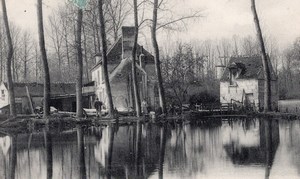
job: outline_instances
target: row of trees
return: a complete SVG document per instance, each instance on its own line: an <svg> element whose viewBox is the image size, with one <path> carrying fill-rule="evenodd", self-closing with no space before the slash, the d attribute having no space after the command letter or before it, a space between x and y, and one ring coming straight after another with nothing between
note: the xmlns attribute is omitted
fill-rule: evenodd
<svg viewBox="0 0 300 179"><path fill-rule="evenodd" d="M248 36L243 38L235 35L230 39L214 40L198 41L184 42L178 41L162 51L162 72L167 99L167 103L172 104L181 105L184 103L189 103L192 95L201 95L203 91L208 95L217 98L219 95L219 79L218 69L220 65L226 66L231 56L257 56L260 52L259 45L254 37ZM272 64L277 74L282 71L279 67L281 57L276 43L272 37L266 38L265 39L267 51L272 60ZM211 100L216 100L218 99L211 98Z"/></svg>
<svg viewBox="0 0 300 179"><path fill-rule="evenodd" d="M250 56L261 53L265 60L267 50L277 72L279 61L278 49L273 38L267 38L263 39L260 30L258 18L255 9L255 1L251 0L258 34L257 38L250 37L242 38L235 36L231 39L225 39L218 41L191 42L190 44L178 44L173 51L167 50L161 55L157 41L157 33L159 29L177 30L181 25L185 25L186 20L201 17L199 11L192 12L191 14L175 17L167 1L149 0L138 1L118 0L90 0L84 9L78 8L72 3L67 3L55 10L46 22L44 28L44 22L42 8L42 0L37 0L39 39L39 46L33 39L31 34L21 30L11 23L9 25L5 4L5 0L1 0L2 4L4 29L0 27L0 33L6 36L0 35L0 80L8 80L10 95L14 95L12 81L18 82L43 81L45 85L44 116L50 115L48 103L50 91L50 81L61 82L77 82L77 116L82 117L82 106L81 87L83 83L90 80L89 70L96 62L94 56L101 51L104 69L107 93L109 97L109 106L111 115L114 108L112 102L110 88L106 66L107 62L107 47L117 41L122 25L132 19L135 27L135 41L131 60L135 61L135 54L137 43L139 39L139 34L144 35L146 27L150 27L150 31L157 77L159 83L158 87L160 106L166 114L165 90L163 86L173 87L172 91L176 94L178 101L183 102L190 84L206 82L206 85L215 87L216 83L215 64L226 65L230 56L246 55ZM138 87L135 79L136 73L135 65L132 65L132 72L136 111L139 117L141 111ZM287 58L295 55L297 50L285 54ZM283 69L287 70L292 63L284 63ZM8 77L3 76L5 69ZM161 56L163 64L161 71ZM13 117L15 112L11 110ZM288 75L284 74L286 79Z"/></svg>
<svg viewBox="0 0 300 179"><path fill-rule="evenodd" d="M159 90L161 107L165 113L166 111L164 96L164 89L162 85L162 79L160 67L159 50L156 35L158 29L170 27L173 24L193 17L197 17L197 14L182 18L172 19L168 22L158 23L158 11L164 9L166 4L164 1L141 1L133 0L131 3L126 0L112 0L108 1L98 0L93 0L89 1L84 9L78 8L72 3L68 3L54 11L45 24L43 16L43 4L42 0L37 0L37 12L39 41L38 46L34 41L29 33L10 30L6 11L5 0L2 0L3 14L6 35L0 45L1 63L1 80L7 80L10 95L11 115L16 116L14 101L13 87L12 82L18 82L43 81L44 85L44 117L49 116L50 82L50 76L53 81L76 81L77 113L77 117L82 117L82 93L81 89L83 80L89 81L89 68L96 63L94 55L101 52L104 69L107 93L109 97L109 103L110 114L113 115L113 107L107 71L106 67L107 61L107 46L114 43L117 39L119 35L119 31L129 15L131 9L134 9L134 22L136 31L132 59L135 62L135 55L138 39L138 30L143 26L150 26L155 58L156 70L159 82ZM135 98L137 115L140 115L140 99L138 99L138 88L135 80ZM148 18L144 17L147 7L153 7L152 18ZM132 65L133 78L134 80L136 75L135 65ZM4 70L6 70L7 76L6 78L2 76ZM34 69L30 63L35 63ZM14 39L10 38L13 32ZM7 57L5 62L3 57ZM137 13L141 10L142 14ZM6 67L3 66L6 62Z"/></svg>
<svg viewBox="0 0 300 179"><path fill-rule="evenodd" d="M264 70L264 77L265 81L264 88L264 111L267 112L272 110L271 101L271 70L269 65L268 52L270 53L269 55L273 60L273 65L277 70L278 66L278 60L275 48L274 43L270 42L269 50L265 43L266 39L264 39L260 26L258 15L256 11L255 0L251 0L251 8L254 19L254 22L256 30L256 40L252 40L251 38L245 38L239 47L237 37L233 37L233 44L227 41L223 41L219 44L216 45L216 50L213 49L211 43L203 43L202 47L196 50L194 50L197 45L194 48L190 45L184 45L180 44L174 49L176 49L172 56L167 54L164 61L165 81L169 90L181 108L182 103L187 100L186 97L188 93L188 88L194 84L203 84L205 74L209 82L215 81L215 65L226 65L230 56L236 56L241 55L240 49L243 49L242 55L252 56L258 54L262 55L262 62ZM210 84L210 89L215 89L215 85ZM214 62L217 58L218 62ZM214 53L217 52L217 55Z"/></svg>

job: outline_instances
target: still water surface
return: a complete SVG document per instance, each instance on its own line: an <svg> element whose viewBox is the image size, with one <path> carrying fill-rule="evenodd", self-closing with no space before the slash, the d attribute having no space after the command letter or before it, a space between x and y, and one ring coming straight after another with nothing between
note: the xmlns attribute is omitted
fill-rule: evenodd
<svg viewBox="0 0 300 179"><path fill-rule="evenodd" d="M62 179L85 178L89 179L104 178L154 178L193 178L217 179L226 178L255 178L286 179L300 178L300 121L256 120L241 120L232 122L224 121L216 126L181 125L177 124L172 125L140 124L125 126L114 125L105 127L80 127L67 131L62 132L45 130L38 133L28 134L20 134L16 136L0 135L0 178L33 179L41 179L45 178Z"/></svg>

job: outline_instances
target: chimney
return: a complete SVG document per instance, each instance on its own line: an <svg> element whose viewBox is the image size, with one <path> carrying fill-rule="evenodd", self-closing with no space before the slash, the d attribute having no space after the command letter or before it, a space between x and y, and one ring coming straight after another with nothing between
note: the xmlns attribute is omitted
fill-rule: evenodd
<svg viewBox="0 0 300 179"><path fill-rule="evenodd" d="M132 54L132 51L134 43L135 28L131 26L123 26L122 29L122 59L129 58L131 58Z"/></svg>
<svg viewBox="0 0 300 179"><path fill-rule="evenodd" d="M225 70L226 66L224 65L217 65L215 66L216 68L216 74L217 72L216 76L217 74L217 79L221 79Z"/></svg>

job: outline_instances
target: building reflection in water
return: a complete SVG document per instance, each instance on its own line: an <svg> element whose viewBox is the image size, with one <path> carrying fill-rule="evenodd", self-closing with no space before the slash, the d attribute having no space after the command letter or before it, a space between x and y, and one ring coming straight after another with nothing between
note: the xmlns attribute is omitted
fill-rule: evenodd
<svg viewBox="0 0 300 179"><path fill-rule="evenodd" d="M0 136L0 178L14 178L18 179L35 178L53 178L58 179L69 178L185 178L273 178L280 175L277 166L281 169L291 168L298 171L288 178L299 177L300 165L300 157L296 154L300 153L300 125L299 121L280 123L276 120L240 120L228 122L213 126L200 126L176 124L172 125L168 124L162 125L138 123L134 125L119 126L115 124L104 127L84 127L78 126L74 129L60 133L45 130L39 133L23 134L16 136ZM284 166L280 165L284 161Z"/></svg>
<svg viewBox="0 0 300 179"><path fill-rule="evenodd" d="M272 120L258 120L259 128L253 127L248 128L249 135L247 130L243 129L245 134L239 133L238 136L233 137L230 143L224 145L227 154L230 158L234 164L242 165L265 164L267 160L271 160L267 163L271 167L274 156L279 143L279 128L278 121ZM245 125L246 126L253 121L243 121L243 123L249 123ZM240 129L236 126L233 131Z"/></svg>
<svg viewBox="0 0 300 179"><path fill-rule="evenodd" d="M160 130L158 126L138 123L136 125L130 126L121 126L123 127L110 126L102 130L102 139L98 141L95 147L95 157L100 166L109 172L105 172L107 178L148 178L151 173L155 170L158 163L158 159L160 143Z"/></svg>

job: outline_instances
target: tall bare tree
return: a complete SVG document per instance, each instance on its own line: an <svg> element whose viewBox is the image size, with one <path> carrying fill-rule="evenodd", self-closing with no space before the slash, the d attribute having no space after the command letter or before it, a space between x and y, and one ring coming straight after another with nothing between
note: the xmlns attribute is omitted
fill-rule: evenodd
<svg viewBox="0 0 300 179"><path fill-rule="evenodd" d="M268 59L264 43L264 38L263 40L262 32L260 26L259 20L256 9L255 0L251 0L251 7L254 18L255 25L257 34L257 39L259 43L260 47L260 51L262 56L262 60L264 71L264 112L267 112L272 110L271 93L271 76Z"/></svg>
<svg viewBox="0 0 300 179"><path fill-rule="evenodd" d="M43 116L44 118L50 115L50 104L49 106L50 98L50 77L48 63L46 51L44 34L43 15L42 0L37 0L37 9L38 27L39 43L41 54L43 64L44 74L44 91L43 110Z"/></svg>
<svg viewBox="0 0 300 179"><path fill-rule="evenodd" d="M76 38L77 56L77 63L78 70L77 74L76 91L76 115L77 117L81 117L83 116L82 91L82 85L83 67L83 57L81 44L82 26L83 13L82 9L79 8L77 14L77 23Z"/></svg>
<svg viewBox="0 0 300 179"><path fill-rule="evenodd" d="M33 44L31 40L31 37L29 32L25 31L22 35L23 36L22 39L21 58L23 66L23 81L26 82L30 81L30 70L31 70L30 66L29 62L30 63L32 57L31 53L32 55Z"/></svg>
<svg viewBox="0 0 300 179"><path fill-rule="evenodd" d="M10 110L10 114L12 117L16 117L15 99L13 82L12 79L11 64L13 56L13 48L12 39L11 37L9 25L7 13L6 4L5 0L2 0L2 6L3 18L6 31L7 41L8 48L7 59L7 66L6 68L7 72L8 90L9 94Z"/></svg>
<svg viewBox="0 0 300 179"><path fill-rule="evenodd" d="M60 80L62 77L62 52L63 36L61 32L60 34L60 29L61 25L57 16L58 15L51 15L53 16L49 16L49 20L50 26L51 31L49 36L53 43L54 51L55 49L56 56L58 60L58 76Z"/></svg>
<svg viewBox="0 0 300 179"><path fill-rule="evenodd" d="M107 46L106 37L105 26L105 22L103 10L103 0L98 0L98 9L99 13L100 31L101 37L102 55L102 69L104 74L104 78L106 90L107 97L108 99L109 115L113 117L114 117L114 108L112 96L110 84L109 80L109 76L107 66L107 59L108 61L107 54Z"/></svg>
<svg viewBox="0 0 300 179"><path fill-rule="evenodd" d="M166 107L165 97L165 93L163 85L163 81L161 73L160 60L159 48L158 45L156 33L157 27L157 19L158 9L159 7L158 0L154 0L153 7L153 14L151 32L151 38L154 51L154 56L156 73L158 80L158 87L159 97L160 107L162 108L162 112L165 113L167 112Z"/></svg>
<svg viewBox="0 0 300 179"><path fill-rule="evenodd" d="M137 78L136 69L137 45L139 29L138 16L137 0L133 0L134 8L134 21L135 27L134 38L134 42L132 52L132 79L134 94L135 105L136 109L136 113L137 117L140 117L141 113L141 103L138 88L139 90L138 85Z"/></svg>
<svg viewBox="0 0 300 179"><path fill-rule="evenodd" d="M110 0L106 2L106 14L108 18L109 22L109 26L108 29L110 33L113 38L114 41L117 41L119 36L119 32L121 28L129 14L131 10L132 9L128 7L128 0Z"/></svg>

